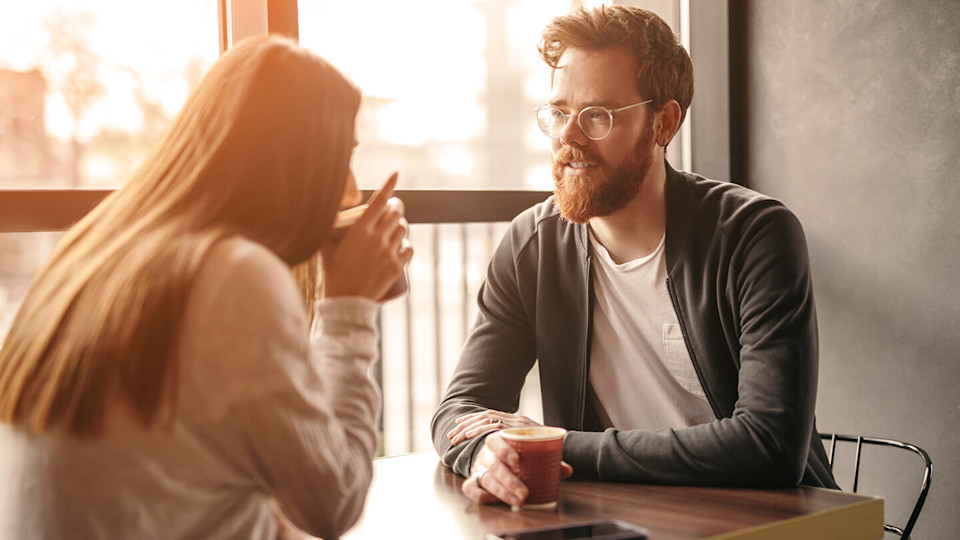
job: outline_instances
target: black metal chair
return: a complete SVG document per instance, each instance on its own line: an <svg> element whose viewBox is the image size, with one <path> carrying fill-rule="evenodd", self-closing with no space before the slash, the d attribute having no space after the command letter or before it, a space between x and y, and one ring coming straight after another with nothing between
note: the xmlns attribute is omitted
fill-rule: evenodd
<svg viewBox="0 0 960 540"><path fill-rule="evenodd" d="M904 538L908 539L921 511L930 487L932 471L932 463L926 451L912 444L902 441L887 439L826 433L820 433L821 439L830 441L829 448L829 466L834 467L835 454L837 442L852 443L856 445L856 450L853 467L853 483L852 492L857 493L859 477L861 451L864 444L891 447L911 451L919 455L924 463L924 472L919 494L915 503L911 514L906 524L902 529L890 524L884 524L884 531L892 532Z"/></svg>

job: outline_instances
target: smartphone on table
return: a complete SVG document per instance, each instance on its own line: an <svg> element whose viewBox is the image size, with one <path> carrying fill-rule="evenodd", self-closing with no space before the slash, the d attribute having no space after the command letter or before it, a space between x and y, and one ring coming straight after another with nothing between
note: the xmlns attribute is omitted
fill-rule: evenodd
<svg viewBox="0 0 960 540"><path fill-rule="evenodd" d="M572 523L510 531L496 534L487 534L483 540L644 540L648 538L649 531L636 525L618 520L600 520L591 522Z"/></svg>

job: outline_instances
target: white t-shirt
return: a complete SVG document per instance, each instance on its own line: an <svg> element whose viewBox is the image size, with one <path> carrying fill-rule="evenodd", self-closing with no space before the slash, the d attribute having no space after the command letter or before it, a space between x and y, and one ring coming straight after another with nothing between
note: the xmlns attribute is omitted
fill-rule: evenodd
<svg viewBox="0 0 960 540"><path fill-rule="evenodd" d="M664 238L650 255L617 265L591 232L593 283L594 290L593 331L589 379L605 421L617 429L657 430L664 428L678 429L711 421L715 419L687 350L666 284Z"/></svg>
<svg viewBox="0 0 960 540"><path fill-rule="evenodd" d="M122 405L110 408L105 434L85 441L54 431L35 436L0 422L0 539L137 539L274 540L277 526L273 508L278 507L294 524L316 536L337 536L355 522L362 509L371 478L377 439L375 423L379 410L379 392L367 372L376 355L376 302L355 297L318 302L312 338L303 304L288 267L265 247L242 239L230 239L213 248L192 288L181 327L177 418L171 430L142 429Z"/></svg>

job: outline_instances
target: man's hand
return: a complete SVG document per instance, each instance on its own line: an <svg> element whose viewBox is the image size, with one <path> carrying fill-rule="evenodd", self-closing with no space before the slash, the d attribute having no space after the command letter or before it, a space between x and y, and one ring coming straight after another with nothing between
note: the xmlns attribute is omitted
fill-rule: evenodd
<svg viewBox="0 0 960 540"><path fill-rule="evenodd" d="M518 477L519 455L497 432L486 437L483 446L474 461L471 474L462 485L462 490L465 495L474 501L485 504L501 501L516 509L522 506L529 492L527 487ZM566 478L572 475L572 466L561 461L561 478Z"/></svg>
<svg viewBox="0 0 960 540"><path fill-rule="evenodd" d="M447 435L453 446L488 432L513 427L533 427L542 425L525 416L492 410L481 411L459 417L455 420L456 426Z"/></svg>

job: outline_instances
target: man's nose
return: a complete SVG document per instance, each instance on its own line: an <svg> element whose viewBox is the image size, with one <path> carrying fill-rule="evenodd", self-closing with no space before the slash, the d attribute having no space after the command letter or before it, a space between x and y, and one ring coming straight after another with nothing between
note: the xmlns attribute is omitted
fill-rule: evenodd
<svg viewBox="0 0 960 540"><path fill-rule="evenodd" d="M567 119L565 124L558 137L559 141L564 145L581 147L587 145L589 140L584 133L579 124L577 115L570 115Z"/></svg>

